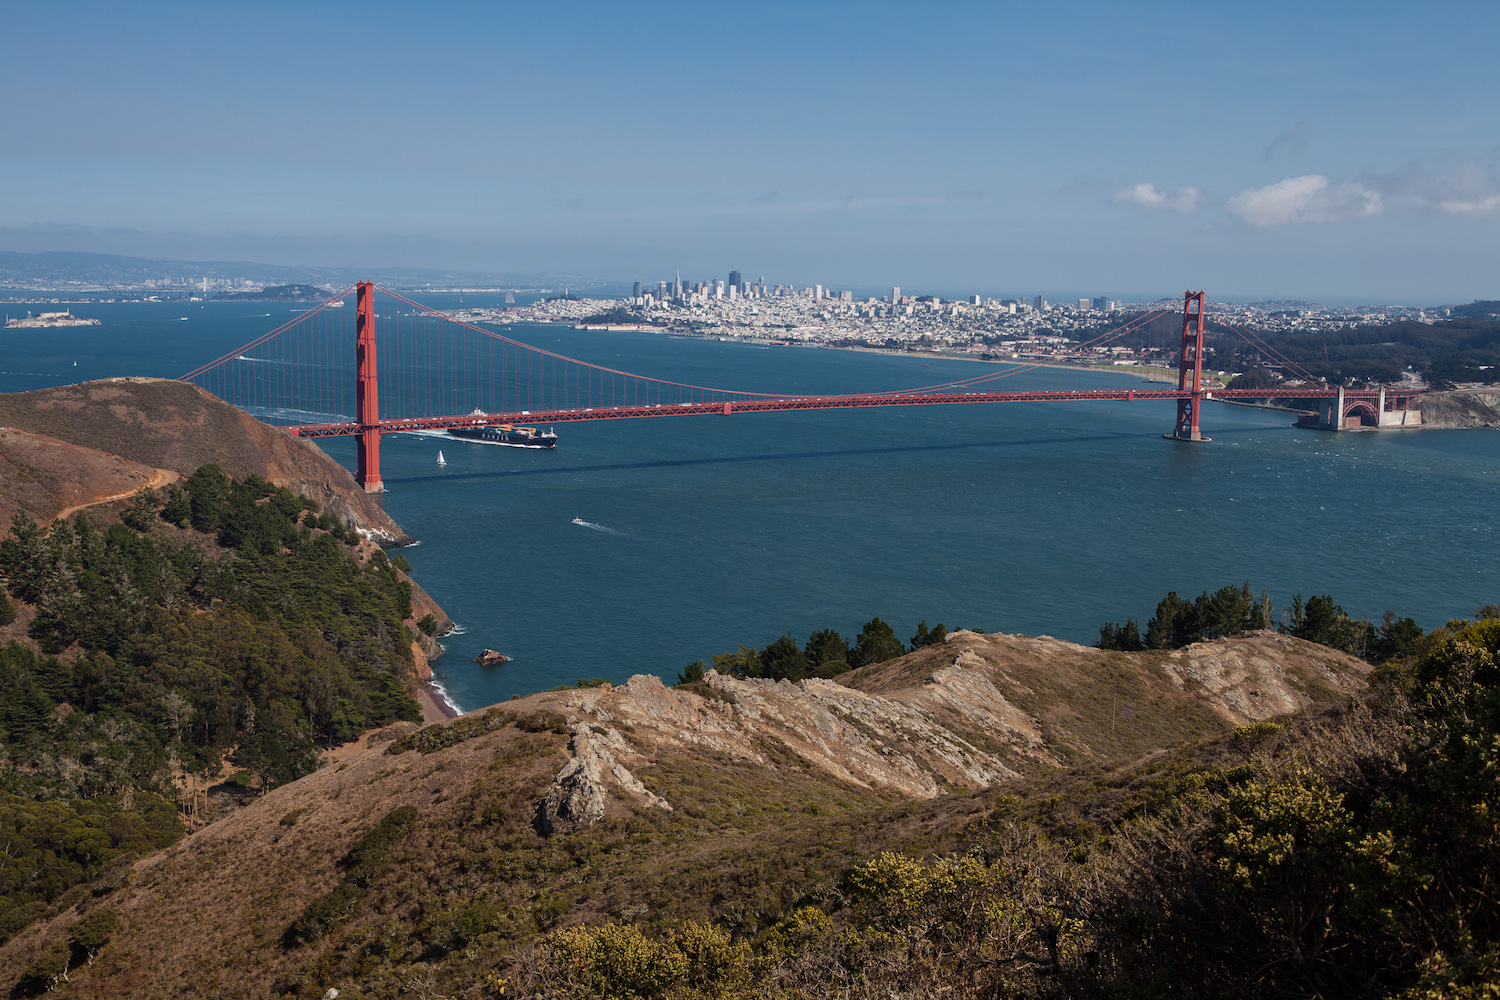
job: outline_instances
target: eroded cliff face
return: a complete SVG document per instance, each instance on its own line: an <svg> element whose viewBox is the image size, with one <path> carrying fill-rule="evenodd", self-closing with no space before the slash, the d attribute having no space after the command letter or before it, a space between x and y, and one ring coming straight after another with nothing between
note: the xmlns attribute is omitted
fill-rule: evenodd
<svg viewBox="0 0 1500 1000"><path fill-rule="evenodd" d="M29 392L0 395L0 423L187 476L204 464L215 463L234 478L255 474L310 498L380 545L404 544L410 540L373 497L367 496L344 468L310 442L263 423L192 384L153 378L114 378Z"/></svg>
<svg viewBox="0 0 1500 1000"><path fill-rule="evenodd" d="M609 768L586 765L590 745L604 739L624 769L644 776L657 755L698 751L726 755L767 768L810 767L839 782L913 798L932 798L953 787L980 788L1026 773L1087 761L1118 758L1285 713L1362 689L1370 666L1329 648L1270 632L1195 644L1182 650L1124 653L1103 651L1054 639L956 632L945 643L830 680L779 681L731 678L710 670L702 685L668 688L656 676L636 675L625 684L554 694L575 735L572 754L549 794L560 800L604 802L612 783L625 798L638 797L626 782L611 782ZM583 794L578 785L598 778L599 786ZM602 806L577 815L603 816Z"/></svg>
<svg viewBox="0 0 1500 1000"><path fill-rule="evenodd" d="M1500 429L1500 390L1456 390L1444 392L1430 392L1416 398L1410 405L1422 412L1422 426Z"/></svg>

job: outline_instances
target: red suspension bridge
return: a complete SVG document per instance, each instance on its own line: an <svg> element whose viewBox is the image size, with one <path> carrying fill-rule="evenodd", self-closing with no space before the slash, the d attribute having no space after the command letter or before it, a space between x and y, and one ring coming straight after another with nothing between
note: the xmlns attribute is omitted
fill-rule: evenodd
<svg viewBox="0 0 1500 1000"><path fill-rule="evenodd" d="M1105 346L1151 328L1177 311L1175 303L1152 310L1043 360L1007 361L973 377L908 389L843 394L781 394L722 389L639 375L568 357L442 313L376 284L360 281L238 349L181 377L258 416L303 437L353 436L359 438L357 480L368 493L382 491L379 457L382 434L497 425L887 406L1097 400L1176 400L1176 421L1167 439L1201 442L1200 413L1204 400L1302 399L1320 407L1319 425L1338 429L1353 421L1378 425L1400 410L1411 391L1345 390L1319 382L1250 331L1231 327L1249 350L1277 364L1301 384L1255 389L1228 389L1206 382L1203 374L1206 297L1202 291L1183 294L1180 337L1152 349L1177 371L1176 387L1151 388L1125 367L1111 379L1096 369L1075 367L1079 361L1098 361ZM1089 372L1099 384L1080 388L1046 388L1041 375L1061 376L1077 386L1080 372ZM376 290L383 294L382 312L377 312ZM356 307L343 308L352 293Z"/></svg>

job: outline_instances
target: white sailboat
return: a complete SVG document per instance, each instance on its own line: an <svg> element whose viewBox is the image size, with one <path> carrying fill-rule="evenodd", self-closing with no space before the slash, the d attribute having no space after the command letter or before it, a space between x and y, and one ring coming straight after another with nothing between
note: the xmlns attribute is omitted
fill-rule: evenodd
<svg viewBox="0 0 1500 1000"><path fill-rule="evenodd" d="M446 466L446 462L441 450L439 450L437 461L437 466Z"/></svg>

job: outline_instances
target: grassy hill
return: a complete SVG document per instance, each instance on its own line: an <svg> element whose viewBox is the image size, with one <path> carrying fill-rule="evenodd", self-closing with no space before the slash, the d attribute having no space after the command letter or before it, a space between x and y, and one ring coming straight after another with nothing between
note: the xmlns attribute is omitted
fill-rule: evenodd
<svg viewBox="0 0 1500 1000"><path fill-rule="evenodd" d="M728 947L759 947L801 918L810 936L832 915L850 916L850 871L888 850L928 858L990 848L1020 801L1048 822L1082 826L1101 790L1150 784L1169 742L1191 756L1232 737L1236 725L1361 689L1368 666L1325 647L1267 633L1150 653L1103 652L1054 640L958 632L944 643L828 681L739 680L710 671L702 683L666 689L656 678L537 694L404 735L395 730L359 756L274 790L253 806L140 863L119 887L64 908L0 948L0 966L43 952L93 909L108 906L119 920L107 950L70 974L73 991L119 997L200 996L407 996L417 981L434 996L500 996L498 980L526 981L535 995L586 995L538 985L552 948L570 928L628 927L661 941L695 926Z"/></svg>
<svg viewBox="0 0 1500 1000"><path fill-rule="evenodd" d="M216 464L227 474L241 480L254 474L317 501L321 507L352 523L383 544L396 544L409 539L396 523L354 483L351 474L314 445L261 422L194 385L173 380L142 378L116 378L0 396L0 424L187 476L203 465Z"/></svg>

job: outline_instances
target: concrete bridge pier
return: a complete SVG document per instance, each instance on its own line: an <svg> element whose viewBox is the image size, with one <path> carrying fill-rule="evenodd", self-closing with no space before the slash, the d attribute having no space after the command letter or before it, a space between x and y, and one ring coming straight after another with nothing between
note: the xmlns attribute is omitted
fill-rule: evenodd
<svg viewBox="0 0 1500 1000"><path fill-rule="evenodd" d="M1377 402L1366 399L1346 400L1345 389L1339 388L1335 397L1317 401L1317 413L1299 419L1297 426L1323 430L1336 431L1355 429L1377 429L1416 426L1421 424L1421 411L1396 407L1397 400L1388 398L1386 388L1381 388Z"/></svg>

